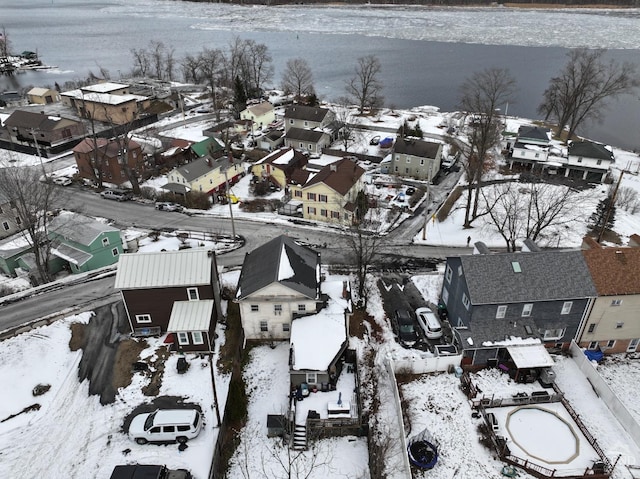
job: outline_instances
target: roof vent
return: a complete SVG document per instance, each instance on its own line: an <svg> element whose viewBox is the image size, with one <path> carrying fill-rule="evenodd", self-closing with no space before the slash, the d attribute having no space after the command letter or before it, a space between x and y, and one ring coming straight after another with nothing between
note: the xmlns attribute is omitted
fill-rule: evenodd
<svg viewBox="0 0 640 479"><path fill-rule="evenodd" d="M522 272L520 263L517 261L516 261L511 262L511 263L514 273L520 273Z"/></svg>

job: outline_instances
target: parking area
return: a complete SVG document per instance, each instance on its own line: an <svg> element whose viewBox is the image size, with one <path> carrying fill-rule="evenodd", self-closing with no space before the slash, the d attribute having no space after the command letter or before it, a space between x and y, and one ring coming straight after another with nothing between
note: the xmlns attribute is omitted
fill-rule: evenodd
<svg viewBox="0 0 640 479"><path fill-rule="evenodd" d="M445 349L453 342L452 331L447 321L438 317L437 310L437 305L427 301L413 283L408 275L392 273L386 273L379 279L379 288L383 303L384 310L396 339L402 347L429 351L436 354L438 349ZM436 328L430 329L424 326L425 321L418 322L415 310L426 307L432 310L441 327L440 335ZM417 336L414 344L409 335L400 333L402 320L398 321L397 317L399 311L408 311L413 323L413 327Z"/></svg>

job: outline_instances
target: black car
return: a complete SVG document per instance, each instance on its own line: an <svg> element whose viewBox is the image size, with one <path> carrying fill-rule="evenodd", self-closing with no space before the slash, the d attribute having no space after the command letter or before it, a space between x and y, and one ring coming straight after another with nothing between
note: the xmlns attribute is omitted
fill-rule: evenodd
<svg viewBox="0 0 640 479"><path fill-rule="evenodd" d="M392 325L394 332L398 337L399 342L406 347L411 347L415 345L418 340L418 335L414 325L414 322L409 310L399 309L394 312L392 323Z"/></svg>
<svg viewBox="0 0 640 479"><path fill-rule="evenodd" d="M164 466L160 465L146 465L132 464L130 465L119 465L115 466L110 479L192 479L190 472L184 469L171 470Z"/></svg>

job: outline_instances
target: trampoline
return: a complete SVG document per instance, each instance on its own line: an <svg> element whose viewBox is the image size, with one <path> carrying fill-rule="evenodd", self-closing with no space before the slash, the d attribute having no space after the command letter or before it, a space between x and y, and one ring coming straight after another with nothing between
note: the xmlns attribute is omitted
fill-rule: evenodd
<svg viewBox="0 0 640 479"><path fill-rule="evenodd" d="M438 451L435 442L427 430L426 430L421 433L410 440L407 447L408 455L411 464L421 469L426 470L432 469L436 465L438 458Z"/></svg>

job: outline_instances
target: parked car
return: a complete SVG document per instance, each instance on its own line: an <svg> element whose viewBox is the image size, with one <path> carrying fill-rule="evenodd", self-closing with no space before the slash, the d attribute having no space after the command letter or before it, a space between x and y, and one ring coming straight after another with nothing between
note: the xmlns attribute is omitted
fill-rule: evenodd
<svg viewBox="0 0 640 479"><path fill-rule="evenodd" d="M132 197L130 192L124 190L114 189L103 190L100 194L103 198L108 199L119 201L129 201Z"/></svg>
<svg viewBox="0 0 640 479"><path fill-rule="evenodd" d="M394 315L392 321L392 325L394 332L397 336L399 341L403 346L408 347L414 346L418 339L418 335L415 329L413 320L409 311L404 309L399 309L394 312Z"/></svg>
<svg viewBox="0 0 640 479"><path fill-rule="evenodd" d="M183 206L175 203L165 202L160 202L155 204L155 208L162 211L183 212L184 208Z"/></svg>
<svg viewBox="0 0 640 479"><path fill-rule="evenodd" d="M192 479L191 473L185 469L170 470L165 465L148 465L133 464L129 465L116 465L109 479Z"/></svg>
<svg viewBox="0 0 640 479"><path fill-rule="evenodd" d="M68 186L72 184L72 180L67 177L64 176L60 177L54 177L52 180L53 183L57 185L64 186Z"/></svg>
<svg viewBox="0 0 640 479"><path fill-rule="evenodd" d="M129 437L139 444L145 444L149 442L172 442L185 443L190 439L197 437L201 430L202 426L202 415L196 408L187 408L185 409L159 409L150 413L143 413L134 417L129 427Z"/></svg>
<svg viewBox="0 0 640 479"><path fill-rule="evenodd" d="M370 141L370 145L372 145L374 146L379 144L380 142L380 136L374 136Z"/></svg>
<svg viewBox="0 0 640 479"><path fill-rule="evenodd" d="M441 323L431 309L427 307L422 307L415 310L417 321L424 334L427 339L437 339L443 336Z"/></svg>

